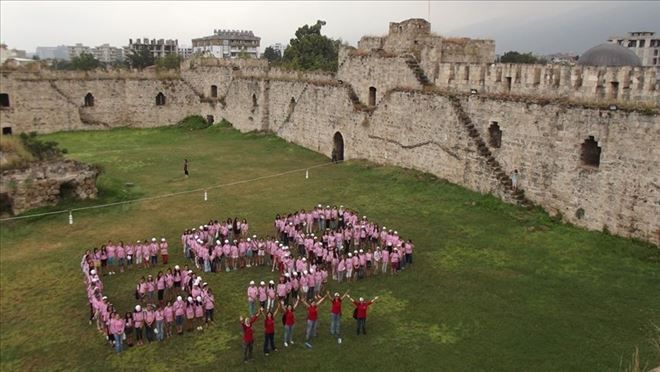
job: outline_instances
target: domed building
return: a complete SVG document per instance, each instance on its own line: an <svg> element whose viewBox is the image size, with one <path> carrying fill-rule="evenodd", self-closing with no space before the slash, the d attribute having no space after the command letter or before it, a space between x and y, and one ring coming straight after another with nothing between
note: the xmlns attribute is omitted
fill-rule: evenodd
<svg viewBox="0 0 660 372"><path fill-rule="evenodd" d="M581 55L577 62L578 65L591 66L642 66L640 58L632 51L624 47L617 44L608 43L604 43L591 48Z"/></svg>

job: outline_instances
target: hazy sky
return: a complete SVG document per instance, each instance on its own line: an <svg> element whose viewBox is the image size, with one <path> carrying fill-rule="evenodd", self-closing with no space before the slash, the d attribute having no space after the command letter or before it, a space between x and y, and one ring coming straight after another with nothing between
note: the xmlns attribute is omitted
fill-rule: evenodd
<svg viewBox="0 0 660 372"><path fill-rule="evenodd" d="M552 31L544 31L542 39L530 44L525 38L525 28L515 29L516 24L531 25L553 19L561 19L566 14L590 13L605 7L626 6L632 2L534 2L512 1L504 2L376 1L287 1L256 1L234 2L196 1L187 2L165 1L140 2L136 1L21 1L1 0L0 5L0 40L12 48L34 51L37 46L53 46L80 43L91 46L107 43L116 46L127 46L129 38L151 38L178 39L181 45L191 45L192 38L210 35L214 29L240 29L251 30L261 38L261 50L276 42L287 44L297 28L304 24L313 24L318 18L328 22L322 32L334 38L341 38L354 45L361 36L387 34L388 22L414 18L427 18L430 3L430 18L433 32L452 36L461 35L494 38L499 51L502 47L513 48L519 42L532 50L543 51L556 45L555 51L563 50L561 43L553 39ZM657 3L641 3L643 13L655 14L654 19L659 23L660 8ZM609 34L622 31L613 27L612 32L600 31L583 43L596 43L605 41ZM513 35L511 46L498 43L498 37L504 39ZM612 19L605 22L614 26L619 20ZM626 18L626 13L617 12L621 18ZM551 22L552 26L561 27L555 22Z"/></svg>

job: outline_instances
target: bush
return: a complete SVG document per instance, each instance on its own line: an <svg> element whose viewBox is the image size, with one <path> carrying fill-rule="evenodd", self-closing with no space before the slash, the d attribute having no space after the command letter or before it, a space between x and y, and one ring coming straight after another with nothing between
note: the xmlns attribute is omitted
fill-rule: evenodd
<svg viewBox="0 0 660 372"><path fill-rule="evenodd" d="M19 134L22 143L25 147L32 155L37 160L48 160L61 158L63 153L67 153L67 149L60 149L57 142L53 141L42 141L38 139L35 131L28 134L24 133Z"/></svg>
<svg viewBox="0 0 660 372"><path fill-rule="evenodd" d="M202 116L198 115L193 115L185 118L174 126L182 129L193 130L205 129L211 126Z"/></svg>

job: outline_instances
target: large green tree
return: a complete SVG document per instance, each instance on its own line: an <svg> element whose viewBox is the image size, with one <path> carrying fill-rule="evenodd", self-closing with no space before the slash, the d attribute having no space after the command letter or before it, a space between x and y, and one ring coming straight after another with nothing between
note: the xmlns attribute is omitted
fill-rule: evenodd
<svg viewBox="0 0 660 372"><path fill-rule="evenodd" d="M282 56L279 50L275 50L272 46L270 46L265 49L263 54L262 57L266 59L270 62L272 63L276 63L282 59Z"/></svg>
<svg viewBox="0 0 660 372"><path fill-rule="evenodd" d="M500 59L500 63L512 63L529 64L546 63L545 59L534 56L531 52L525 53L520 53L516 51L507 51Z"/></svg>
<svg viewBox="0 0 660 372"><path fill-rule="evenodd" d="M164 69L168 70L172 69L179 70L182 59L180 55L176 54L170 54L164 57L161 57L156 60L156 64L159 69Z"/></svg>
<svg viewBox="0 0 660 372"><path fill-rule="evenodd" d="M321 27L327 23L325 21L319 20L314 26L305 25L297 30L295 34L296 38L292 39L284 52L282 63L285 66L292 68L306 70L316 70L337 71L338 48L341 42L327 37L321 34Z"/></svg>
<svg viewBox="0 0 660 372"><path fill-rule="evenodd" d="M154 65L155 61L153 55L149 49L145 47L135 50L135 49L130 52L127 57L128 62L131 67L134 68L142 69L146 67Z"/></svg>
<svg viewBox="0 0 660 372"><path fill-rule="evenodd" d="M78 56L72 58L71 63L71 67L76 70L92 70L97 68L101 66L100 61L95 58L92 54L83 52Z"/></svg>

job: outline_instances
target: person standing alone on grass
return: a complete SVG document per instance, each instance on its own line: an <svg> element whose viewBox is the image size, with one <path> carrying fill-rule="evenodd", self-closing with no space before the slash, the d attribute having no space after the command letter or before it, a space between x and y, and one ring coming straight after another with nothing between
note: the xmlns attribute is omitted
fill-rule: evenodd
<svg viewBox="0 0 660 372"><path fill-rule="evenodd" d="M354 313L354 317L357 321L357 335L360 335L361 330L363 334L366 335L366 327L367 311L368 307L376 301L379 297L377 296L370 301L365 302L364 298L360 297L358 301L354 300L350 295L349 298L353 303L355 307Z"/></svg>
<svg viewBox="0 0 660 372"><path fill-rule="evenodd" d="M514 191L517 191L518 187L518 180L519 174L517 169L516 168L511 176L512 186L512 187Z"/></svg>
<svg viewBox="0 0 660 372"><path fill-rule="evenodd" d="M184 175L187 179L189 175L188 159L184 159Z"/></svg>
<svg viewBox="0 0 660 372"><path fill-rule="evenodd" d="M312 348L311 339L316 336L316 332L318 316L318 306L324 301L328 294L326 296L320 297L317 296L315 301L307 302L303 299L302 300L304 304L308 310L305 346L308 348Z"/></svg>

